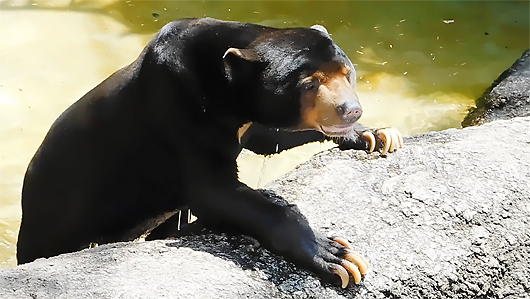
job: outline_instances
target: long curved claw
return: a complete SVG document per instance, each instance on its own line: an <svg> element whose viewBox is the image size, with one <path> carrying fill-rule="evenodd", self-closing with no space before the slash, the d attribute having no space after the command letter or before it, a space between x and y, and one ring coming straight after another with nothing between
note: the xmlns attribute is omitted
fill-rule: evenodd
<svg viewBox="0 0 530 299"><path fill-rule="evenodd" d="M342 260L341 265L350 273L351 273L354 279L354 283L356 284L358 284L360 283L362 278L361 273L357 266L347 260Z"/></svg>
<svg viewBox="0 0 530 299"><path fill-rule="evenodd" d="M382 142L383 146L380 150L382 156L383 154L383 156L387 154L391 146L392 140L392 136L388 129L381 129L377 131L378 139L380 139Z"/></svg>
<svg viewBox="0 0 530 299"><path fill-rule="evenodd" d="M403 146L403 139L400 132L397 129L393 128L388 128L387 130L390 132L392 140L390 150L388 151L392 152L396 151L399 148Z"/></svg>
<svg viewBox="0 0 530 299"><path fill-rule="evenodd" d="M338 243L350 249L353 249L352 245L345 239L340 237L334 237L333 240Z"/></svg>
<svg viewBox="0 0 530 299"><path fill-rule="evenodd" d="M394 152L398 147L398 142L397 135L393 129L391 128L390 128L386 131L390 134L391 138L390 143L389 152Z"/></svg>
<svg viewBox="0 0 530 299"><path fill-rule="evenodd" d="M350 249L351 250L348 250L345 256L345 259L349 261L354 263L358 267L360 272L362 275L366 274L369 267L369 264L367 260L359 253Z"/></svg>
<svg viewBox="0 0 530 299"><path fill-rule="evenodd" d="M369 153L371 153L375 150L376 144L376 140L374 135L370 131L366 131L362 133L362 136L367 139L368 139L370 144Z"/></svg>
<svg viewBox="0 0 530 299"><path fill-rule="evenodd" d="M340 237L333 237L332 240L346 247L345 254L341 263L342 267L337 266L342 269L335 268L334 273L338 275L341 279L342 287L345 288L349 281L349 277L346 281L346 276L342 270L344 269L352 275L354 279L355 284L359 284L361 281L363 276L367 273L369 266L369 262L359 253L353 250L353 246L345 239Z"/></svg>
<svg viewBox="0 0 530 299"><path fill-rule="evenodd" d="M400 130L394 129L396 131L399 143L399 147L403 147L404 144L402 135L401 134L399 131Z"/></svg>
<svg viewBox="0 0 530 299"><path fill-rule="evenodd" d="M374 150L378 150L382 156L386 156L389 153L395 152L399 148L403 147L403 138L400 132L395 128L383 128L372 131L366 131L362 133L362 137L368 140L370 144L369 153L373 152Z"/></svg>
<svg viewBox="0 0 530 299"><path fill-rule="evenodd" d="M346 288L348 286L349 282L349 276L348 272L344 267L337 265L336 264L333 270L333 273L337 274L340 277L341 281L341 286L342 288Z"/></svg>

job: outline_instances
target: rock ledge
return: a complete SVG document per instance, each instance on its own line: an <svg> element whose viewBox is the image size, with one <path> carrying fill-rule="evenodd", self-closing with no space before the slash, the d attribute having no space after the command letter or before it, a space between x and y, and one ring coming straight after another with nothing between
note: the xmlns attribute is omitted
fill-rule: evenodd
<svg viewBox="0 0 530 299"><path fill-rule="evenodd" d="M479 127L454 129L406 138L406 147L385 158L363 152L331 150L318 155L289 174L270 184L268 188L298 204L314 228L327 234L345 236L370 260L372 267L362 286L345 289L322 284L311 273L297 268L258 246L249 238L208 233L183 237L177 240L164 240L112 244L46 259L0 271L0 298L157 298L164 297L178 298L529 298L530 284L530 117L492 122Z"/></svg>

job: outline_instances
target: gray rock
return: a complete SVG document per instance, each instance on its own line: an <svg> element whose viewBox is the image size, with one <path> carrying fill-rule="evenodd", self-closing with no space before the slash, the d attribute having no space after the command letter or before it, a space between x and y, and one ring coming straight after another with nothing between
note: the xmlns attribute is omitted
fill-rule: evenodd
<svg viewBox="0 0 530 299"><path fill-rule="evenodd" d="M302 270L261 248L250 238L209 233L176 239L112 244L46 259L0 271L0 298L334 298L530 298L530 117L492 122L479 127L454 129L407 138L405 147L385 158L363 152L331 150L320 154L282 178L267 187L298 204L314 228L327 234L344 236L371 261L371 269L362 285L343 289L323 284L308 271Z"/></svg>
<svg viewBox="0 0 530 299"><path fill-rule="evenodd" d="M464 119L462 123L463 127L478 125L495 120L504 119L510 119L514 117L519 117L530 116L530 50L527 50L510 68L501 74L476 102L476 108L471 109L469 113Z"/></svg>

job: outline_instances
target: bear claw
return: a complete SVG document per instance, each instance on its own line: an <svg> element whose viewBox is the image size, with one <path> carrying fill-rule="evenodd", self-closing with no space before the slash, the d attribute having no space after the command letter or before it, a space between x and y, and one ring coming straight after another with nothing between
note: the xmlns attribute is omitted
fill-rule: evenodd
<svg viewBox="0 0 530 299"><path fill-rule="evenodd" d="M335 265L334 270L333 268L333 273L337 274L340 277L341 281L341 286L342 288L346 288L348 286L349 282L349 275L347 271L343 266Z"/></svg>
<svg viewBox="0 0 530 299"><path fill-rule="evenodd" d="M343 260L341 261L342 267L343 267L350 273L351 273L354 279L354 283L358 285L361 281L362 276L357 266L355 265L351 262L347 260Z"/></svg>
<svg viewBox="0 0 530 299"><path fill-rule="evenodd" d="M375 130L375 134L370 131L366 131L362 133L362 136L368 140L369 144L369 153L373 152L377 148L383 156L390 152L390 153L395 151L399 148L403 146L403 139L401 133L397 129L393 128L386 128L382 129Z"/></svg>
<svg viewBox="0 0 530 299"><path fill-rule="evenodd" d="M345 239L340 237L334 237L333 240L334 241L350 249L353 249L352 245Z"/></svg>
<svg viewBox="0 0 530 299"><path fill-rule="evenodd" d="M376 142L375 138L372 132L367 131L362 133L362 136L369 140L370 147L369 149L369 153L373 152L375 150Z"/></svg>
<svg viewBox="0 0 530 299"><path fill-rule="evenodd" d="M356 264L359 269L360 273L362 275L366 274L369 267L369 264L365 258L360 254L359 253L352 250L348 250L345 256L345 259Z"/></svg>
<svg viewBox="0 0 530 299"><path fill-rule="evenodd" d="M369 265L368 261L359 253L353 250L351 244L345 239L338 237L333 238L333 240L338 243L346 247L344 258L341 262L341 265L335 265L333 272L339 276L341 280L341 284L342 288L346 288L349 283L349 276L348 272L353 276L355 284L359 284L364 276L367 272Z"/></svg>

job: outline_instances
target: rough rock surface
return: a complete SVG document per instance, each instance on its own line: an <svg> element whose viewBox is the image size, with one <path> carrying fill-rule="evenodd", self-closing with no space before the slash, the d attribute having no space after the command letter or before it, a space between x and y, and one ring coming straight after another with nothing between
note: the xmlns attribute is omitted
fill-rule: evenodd
<svg viewBox="0 0 530 299"><path fill-rule="evenodd" d="M319 155L267 187L299 205L315 229L334 235L346 236L373 265L362 286L345 289L321 284L317 278L261 248L250 238L214 234L207 232L178 239L113 244L37 261L10 269L0 270L0 298L230 298L530 298L530 117L492 122L479 127L456 129L407 138L405 147L385 158L363 152L330 150Z"/></svg>
<svg viewBox="0 0 530 299"><path fill-rule="evenodd" d="M476 102L476 108L471 109L470 113L465 117L462 123L463 127L478 125L495 120L504 119L509 119L515 117L519 117L530 116L530 50L527 50L509 69L503 72Z"/></svg>

